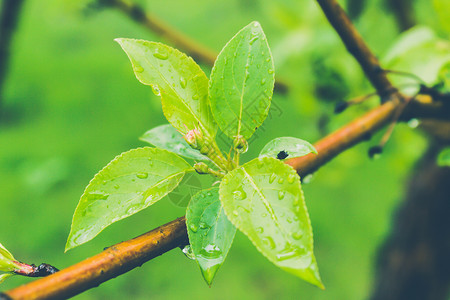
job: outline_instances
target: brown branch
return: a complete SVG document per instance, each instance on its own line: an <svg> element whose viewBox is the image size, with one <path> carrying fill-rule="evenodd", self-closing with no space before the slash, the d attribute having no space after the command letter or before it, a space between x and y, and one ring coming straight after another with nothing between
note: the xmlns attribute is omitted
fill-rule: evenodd
<svg viewBox="0 0 450 300"><path fill-rule="evenodd" d="M0 19L0 105L3 101L1 99L1 93L4 81L6 76L10 54L10 47L12 39L13 34L17 25L21 8L23 4L24 0L4 0L2 3Z"/></svg>
<svg viewBox="0 0 450 300"><path fill-rule="evenodd" d="M386 75L381 68L378 60L374 54L371 51L353 25L344 11L339 5L336 0L317 0L328 20L338 34L348 50L359 63L366 75L381 97L385 98L394 93L391 92L396 90L386 76Z"/></svg>
<svg viewBox="0 0 450 300"><path fill-rule="evenodd" d="M192 57L195 61L203 63L212 67L218 54L215 52L175 29L155 16L147 12L141 7L138 4L122 0L102 0L106 4L115 7L124 13L134 21L142 25L163 38L171 43L175 47L180 49ZM278 79L276 80L275 87L275 91L282 93L286 93L288 91L288 87L286 83Z"/></svg>
<svg viewBox="0 0 450 300"><path fill-rule="evenodd" d="M60 298L72 296L128 271L161 254L188 242L184 216L132 240L118 244L93 257L50 276L6 292L3 297L15 299L43 299ZM316 143L315 146L319 154L290 159L286 162L292 166L303 176L313 172L342 152L358 143L367 139L375 132L388 123L399 107L403 106L402 95L398 94L384 74L376 70L380 69L377 61L349 22L345 15L334 0L324 1L318 0L337 29L351 53L356 57L380 94L386 97L393 95L393 101L388 101ZM436 106L437 101L428 102L412 99L402 116L403 119L419 116L425 111L450 120L450 114L446 113L450 111L449 103L444 103L442 107ZM345 22L341 25L335 23L341 18Z"/></svg>
<svg viewBox="0 0 450 300"><path fill-rule="evenodd" d="M71 297L91 288L95 287L104 282L140 266L145 262L174 248L185 245L188 243L185 225L185 218L181 217L134 239L120 243L108 248L99 254L61 271L49 276L11 290L4 294L0 294L0 299L62 299Z"/></svg>

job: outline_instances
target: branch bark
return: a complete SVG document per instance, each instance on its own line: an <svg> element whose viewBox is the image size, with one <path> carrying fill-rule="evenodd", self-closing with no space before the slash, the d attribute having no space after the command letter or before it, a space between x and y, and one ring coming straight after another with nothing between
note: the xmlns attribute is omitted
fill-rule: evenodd
<svg viewBox="0 0 450 300"><path fill-rule="evenodd" d="M141 7L138 4L122 0L101 0L106 4L117 8L134 21L142 25L163 38L168 41L174 46L191 56L195 61L203 63L212 67L218 54L210 49L199 43L175 29L155 16L147 12ZM286 93L288 90L288 85L279 79L277 79L275 83L275 91L282 93Z"/></svg>

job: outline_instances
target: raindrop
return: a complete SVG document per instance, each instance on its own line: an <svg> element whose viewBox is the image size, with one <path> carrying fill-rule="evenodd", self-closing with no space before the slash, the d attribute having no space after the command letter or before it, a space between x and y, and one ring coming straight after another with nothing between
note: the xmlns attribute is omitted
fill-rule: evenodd
<svg viewBox="0 0 450 300"><path fill-rule="evenodd" d="M268 58L267 57L266 62L270 62L270 58Z"/></svg>
<svg viewBox="0 0 450 300"><path fill-rule="evenodd" d="M238 216L239 214L237 210L234 210L233 213L233 215Z"/></svg>
<svg viewBox="0 0 450 300"><path fill-rule="evenodd" d="M167 60L168 58L168 54L166 53L159 52L155 52L154 54L153 52L153 56L156 58L163 60ZM159 48L158 51L161 51Z"/></svg>
<svg viewBox="0 0 450 300"><path fill-rule="evenodd" d="M212 196L212 193L208 191L207 194L207 196Z"/></svg>
<svg viewBox="0 0 450 300"><path fill-rule="evenodd" d="M233 192L233 196L235 200L243 200L247 197L246 193L242 190L236 190Z"/></svg>
<svg viewBox="0 0 450 300"><path fill-rule="evenodd" d="M250 41L249 44L252 45L259 37L258 36L254 36Z"/></svg>
<svg viewBox="0 0 450 300"><path fill-rule="evenodd" d="M283 199L285 195L285 191L279 191L278 194L278 199L281 200Z"/></svg>
<svg viewBox="0 0 450 300"><path fill-rule="evenodd" d="M148 178L148 173L143 172L145 173L140 173L136 174L136 177L140 179L144 179Z"/></svg>
<svg viewBox="0 0 450 300"><path fill-rule="evenodd" d="M198 100L199 98L198 94L194 94L192 97L193 100Z"/></svg>
<svg viewBox="0 0 450 300"><path fill-rule="evenodd" d="M120 186L116 184L115 186L114 184L114 187L115 189L119 189L120 187Z"/></svg>
<svg viewBox="0 0 450 300"><path fill-rule="evenodd" d="M187 82L185 78L184 77L180 77L179 81L180 79L180 84L183 89L186 88Z"/></svg>
<svg viewBox="0 0 450 300"><path fill-rule="evenodd" d="M263 217L267 217L267 213L262 213L261 216Z"/></svg>
<svg viewBox="0 0 450 300"><path fill-rule="evenodd" d="M303 178L302 183L307 184L309 184L313 179L314 175L313 174L309 174L307 175Z"/></svg>
<svg viewBox="0 0 450 300"><path fill-rule="evenodd" d="M204 222L200 222L199 226L201 230L202 229L208 229L210 226Z"/></svg>
<svg viewBox="0 0 450 300"><path fill-rule="evenodd" d="M151 86L152 88L153 93L157 96L161 96L161 91L160 93L159 86L157 85L153 85Z"/></svg>
<svg viewBox="0 0 450 300"><path fill-rule="evenodd" d="M185 255L188 258L192 260L195 260L195 256L192 249L190 245L186 245L182 250L182 251Z"/></svg>
<svg viewBox="0 0 450 300"><path fill-rule="evenodd" d="M198 230L198 228L195 224L191 224L190 227L189 227L192 232L196 233Z"/></svg>
<svg viewBox="0 0 450 300"><path fill-rule="evenodd" d="M292 220L289 218L288 218L285 220L289 223L292 223Z"/></svg>
<svg viewBox="0 0 450 300"><path fill-rule="evenodd" d="M264 77L261 81L261 85L264 85L266 83L266 79Z"/></svg>
<svg viewBox="0 0 450 300"><path fill-rule="evenodd" d="M263 234L264 230L262 227L258 227L257 226L256 231L261 234L262 232Z"/></svg>
<svg viewBox="0 0 450 300"><path fill-rule="evenodd" d="M273 69L269 69L268 72L269 74L273 74L274 72L274 70Z"/></svg>
<svg viewBox="0 0 450 300"><path fill-rule="evenodd" d="M278 182L279 184L283 184L284 182L284 178L280 177L278 180Z"/></svg>
<svg viewBox="0 0 450 300"><path fill-rule="evenodd" d="M303 237L303 233L301 232L295 232L297 233L293 233L292 236L294 239L298 240L302 238Z"/></svg>
<svg viewBox="0 0 450 300"><path fill-rule="evenodd" d="M295 179L295 175L293 174L289 174L291 175L288 175L287 179L288 183L292 183L290 184L294 183Z"/></svg>
<svg viewBox="0 0 450 300"><path fill-rule="evenodd" d="M269 249L275 249L276 245L274 241L270 236L267 236L262 239L265 244L271 248Z"/></svg>
<svg viewBox="0 0 450 300"><path fill-rule="evenodd" d="M277 176L274 172L273 174L271 174L269 179L269 183L273 183Z"/></svg>
<svg viewBox="0 0 450 300"><path fill-rule="evenodd" d="M142 73L144 70L145 69L141 66L136 65L135 67L134 65L134 71L138 73Z"/></svg>

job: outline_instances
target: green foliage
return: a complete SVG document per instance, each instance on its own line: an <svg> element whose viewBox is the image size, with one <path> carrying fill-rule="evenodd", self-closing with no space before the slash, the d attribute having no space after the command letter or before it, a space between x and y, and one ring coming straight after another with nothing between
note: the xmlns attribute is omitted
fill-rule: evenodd
<svg viewBox="0 0 450 300"><path fill-rule="evenodd" d="M14 263L15 259L11 253L0 243L0 271L4 272L8 272L12 271L17 268L17 265Z"/></svg>
<svg viewBox="0 0 450 300"><path fill-rule="evenodd" d="M205 280L210 286L217 271L224 261L232 244L235 235L236 229L227 218L219 200L219 188L213 188L213 189L201 191L192 197L186 212L187 226L190 244L195 258L198 263Z"/></svg>
<svg viewBox="0 0 450 300"><path fill-rule="evenodd" d="M246 139L250 138L254 132L263 122L267 117L273 92L274 82L274 66L272 56L265 36L259 23L252 22L236 34L227 44L219 55L212 70L209 91L212 112L221 130L231 139L241 136Z"/></svg>
<svg viewBox="0 0 450 300"><path fill-rule="evenodd" d="M438 157L438 165L441 166L450 166L450 147L446 147L448 148L443 149L440 153Z"/></svg>
<svg viewBox="0 0 450 300"><path fill-rule="evenodd" d="M449 19L450 13L450 2L447 0L433 0L433 4L436 12L437 13L442 24L442 25L449 34L450 32L450 17Z"/></svg>
<svg viewBox="0 0 450 300"><path fill-rule="evenodd" d="M140 140L147 142L159 148L168 150L173 152L184 157L197 160L208 160L208 158L189 146L182 136L174 127L169 124L158 126L148 131L142 136L141 135Z"/></svg>
<svg viewBox="0 0 450 300"><path fill-rule="evenodd" d="M274 158L283 159L283 158L278 157L280 152L283 151L288 155L287 158L292 158L306 155L310 153L314 153L317 154L317 152L313 145L308 142L301 139L296 138L292 137L280 137L272 140L264 146L260 153L259 157L270 157Z"/></svg>
<svg viewBox="0 0 450 300"><path fill-rule="evenodd" d="M158 201L170 192L179 184L186 172L192 171L192 167L180 157L173 153L162 149L146 147L131 150L116 157L92 179L82 196L73 217L72 226L66 246L66 251L90 240L100 233L104 228L117 221L134 214Z"/></svg>
<svg viewBox="0 0 450 300"><path fill-rule="evenodd" d="M72 227L66 246L66 251L90 240L112 223L132 215L156 202L172 191L180 182L185 174L194 170L199 174L208 174L222 179L220 187L201 191L193 196L187 210L187 224L191 249L207 283L211 284L217 271L222 264L232 244L236 230L230 221L250 239L261 253L277 266L323 289L313 251L312 231L298 175L291 167L273 158L259 158L239 167L239 155L248 149L248 139L267 117L274 88L274 65L266 38L259 23L253 21L229 41L220 54L214 66L208 86L208 79L200 68L192 59L172 48L159 43L130 39L116 39L130 59L137 78L144 84L151 86L155 94L161 97L164 114L174 128L163 125L148 131L141 139L161 148L142 148L131 150L117 157L92 179L81 198L73 218ZM273 156L282 148L288 151L293 157L315 152L314 147L305 141L294 138L280 138L269 143L262 152L262 156ZM231 153L226 157L219 148L215 140L217 126L233 141ZM203 162L191 166L176 154L199 160L210 160L214 166L210 166Z"/></svg>
<svg viewBox="0 0 450 300"><path fill-rule="evenodd" d="M139 81L144 84L152 86L154 93L161 96L162 105L164 114L168 121L178 130L184 134L198 126L202 129L203 133L209 137L214 137L216 130L216 124L214 123L208 103L208 79L199 66L189 57L175 49L166 45L160 43L131 39L115 39L127 54L133 66L134 73Z"/></svg>
<svg viewBox="0 0 450 300"><path fill-rule="evenodd" d="M273 158L257 158L228 173L221 182L220 189L220 199L223 204L224 209L231 222L251 240L258 250L277 266L313 284L323 288L313 251L313 241L312 230L301 187L299 176L293 168Z"/></svg>

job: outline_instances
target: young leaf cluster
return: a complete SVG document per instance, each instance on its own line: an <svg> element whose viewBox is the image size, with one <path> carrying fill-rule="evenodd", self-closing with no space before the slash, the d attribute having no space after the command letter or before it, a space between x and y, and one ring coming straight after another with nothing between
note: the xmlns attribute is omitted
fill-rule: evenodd
<svg viewBox="0 0 450 300"><path fill-rule="evenodd" d="M199 192L193 196L187 208L186 218L191 251L201 270L204 279L210 286L217 271L224 261L231 246L237 229L244 233L267 259L277 266L323 289L313 251L313 239L311 226L303 195L300 179L295 170L283 163L283 159L317 152L307 141L289 137L278 138L268 143L258 157L240 166L239 157L248 150L248 140L267 117L272 97L274 84L274 68L272 56L264 33L259 23L252 22L241 30L230 40L219 54L209 79L198 65L189 57L175 49L161 43L122 38L116 40L129 57L136 77L141 83L151 86L155 94L161 97L163 112L169 123L152 129L144 134L140 139L156 146L133 149L118 156L92 179L81 198L74 215L70 234L66 246L67 250L89 241L112 223L136 213L163 198L176 187L187 173L209 174L219 179L220 184ZM218 129L230 139L230 149L221 150L216 141ZM195 161L193 165L187 162L184 158Z"/></svg>

